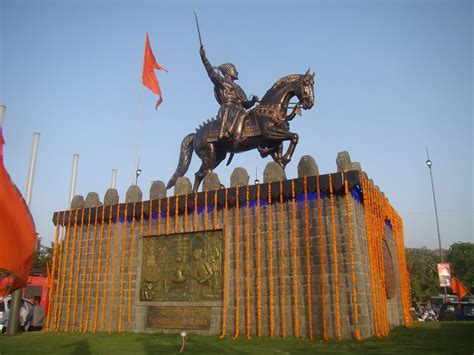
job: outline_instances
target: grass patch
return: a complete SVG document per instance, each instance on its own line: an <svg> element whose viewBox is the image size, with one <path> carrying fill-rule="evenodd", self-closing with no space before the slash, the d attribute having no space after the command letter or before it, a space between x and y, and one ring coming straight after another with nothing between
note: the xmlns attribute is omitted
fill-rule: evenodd
<svg viewBox="0 0 474 355"><path fill-rule="evenodd" d="M409 328L399 327L393 330L390 335L382 339L370 338L358 342L353 340L332 340L324 342L319 339L314 340L291 338L284 339L278 338L253 338L249 340L242 338L234 340L230 337L222 339L212 336L202 336L190 334L186 342L185 353L256 353L260 354L277 353L301 353L305 352L324 353L409 353L436 354L445 353L472 354L474 350L474 322L418 322ZM142 334L128 333L107 335L106 333L89 334L41 333L26 333L15 336L0 336L0 354L90 354L94 353L113 354L139 354L178 353L180 340L178 335L164 334Z"/></svg>

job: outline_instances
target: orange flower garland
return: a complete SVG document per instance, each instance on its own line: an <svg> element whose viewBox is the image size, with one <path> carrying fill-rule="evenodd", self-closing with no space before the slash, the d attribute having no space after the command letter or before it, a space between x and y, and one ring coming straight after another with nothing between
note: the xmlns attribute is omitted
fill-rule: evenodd
<svg viewBox="0 0 474 355"><path fill-rule="evenodd" d="M118 332L121 333L122 331L123 305L123 285L124 281L123 279L125 259L126 240L127 226L128 208L128 204L125 205L124 217L123 232L121 252L121 263L120 272L119 295L119 301L118 324Z"/></svg>
<svg viewBox="0 0 474 355"><path fill-rule="evenodd" d="M157 234L160 235L161 229L161 201L162 201L161 197L158 201L157 221Z"/></svg>
<svg viewBox="0 0 474 355"><path fill-rule="evenodd" d="M88 219L86 233L86 241L85 252L84 254L85 258L84 265L82 273L82 291L80 311L79 332L82 332L83 328L83 319L84 314L83 309L85 301L86 284L86 280L88 260L87 261L88 252L90 241L89 235L90 233L90 226L92 211L92 209L89 209L88 214Z"/></svg>
<svg viewBox="0 0 474 355"><path fill-rule="evenodd" d="M67 295L68 302L67 300L66 321L65 330L63 331L67 332L69 328L70 314L71 301L72 289L73 274L74 268L74 263L76 246L77 232L77 225L78 209L76 209L75 212L74 223L74 227L72 241L71 256L69 277L69 281Z"/></svg>
<svg viewBox="0 0 474 355"><path fill-rule="evenodd" d="M249 184L246 187L246 214L245 233L246 247L245 245L246 253L246 302L247 300L246 309L246 335L250 340L250 325L251 327L250 308L251 304L250 301L251 289L250 291L251 286L250 263L250 216L249 193Z"/></svg>
<svg viewBox="0 0 474 355"><path fill-rule="evenodd" d="M208 230L208 211L207 206L208 196L208 192L207 189L204 193L204 229L207 230Z"/></svg>
<svg viewBox="0 0 474 355"><path fill-rule="evenodd" d="M218 213L218 198L217 189L214 194L214 207L213 216L214 220L213 224L213 228L216 229L218 228L217 211Z"/></svg>
<svg viewBox="0 0 474 355"><path fill-rule="evenodd" d="M304 193L305 215L305 242L306 252L307 280L307 290L308 288L307 295L308 304L307 306L308 314L309 334L309 338L313 340L313 336L312 303L311 280L311 267L310 250L309 227L309 210L308 201L307 180L307 176L304 176Z"/></svg>
<svg viewBox="0 0 474 355"><path fill-rule="evenodd" d="M228 219L228 191L226 188L225 193L224 226L223 236L224 240L223 265L224 263L223 276L223 303L222 326L221 339L226 335L227 315L227 241Z"/></svg>
<svg viewBox="0 0 474 355"><path fill-rule="evenodd" d="M57 327L59 307L59 298L61 282L62 272L63 252L64 246L64 242L66 230L65 219L65 212L63 218L63 226L61 231L61 235L59 239L59 260L57 268L57 285L54 300L54 319L52 329L55 332L57 332Z"/></svg>
<svg viewBox="0 0 474 355"><path fill-rule="evenodd" d="M119 243L120 209L120 205L117 205L116 218L116 230L114 242L114 246L112 276L111 295L115 294L116 273L117 265L117 252L119 247ZM108 324L109 322L108 333L110 334L112 326L112 317L114 313L113 311L114 307L114 303L112 301L110 304L109 317ZM151 211L150 213L150 219L151 217Z"/></svg>
<svg viewBox="0 0 474 355"><path fill-rule="evenodd" d="M294 306L293 304L294 312L294 324L295 336L298 337L299 335L299 330L298 307L298 278L297 255L297 240L296 209L295 193L294 184L294 180L292 180L292 236L293 258L293 296Z"/></svg>
<svg viewBox="0 0 474 355"><path fill-rule="evenodd" d="M235 326L235 332L234 336L236 339L239 335L239 309L240 303L239 292L240 274L239 276L240 268L240 260L239 255L240 254L239 235L239 186L236 186L236 198L235 221L235 267Z"/></svg>
<svg viewBox="0 0 474 355"><path fill-rule="evenodd" d="M197 197L197 193L194 193L194 207L193 216L194 214L193 229L194 227L193 231L197 231L198 229L198 207L197 203L198 203Z"/></svg>
<svg viewBox="0 0 474 355"><path fill-rule="evenodd" d="M350 194L348 186L348 182L345 178L344 182L345 190L345 199L347 220L348 230L349 248L351 269L352 293L353 311L352 309L353 316L353 320L355 329L354 332L354 336L356 340L360 340L361 338L359 327L358 313L357 294L357 290L356 285L357 285L355 269L355 259L353 247L352 217L351 210L351 205Z"/></svg>
<svg viewBox="0 0 474 355"><path fill-rule="evenodd" d="M106 299L107 283L107 279L109 274L110 256L110 248L111 234L113 205L110 205L109 210L109 216L107 230L107 240L106 253L105 274L103 290L102 299L101 317L100 322L100 330L104 332L105 312Z"/></svg>
<svg viewBox="0 0 474 355"><path fill-rule="evenodd" d="M183 217L184 219L184 232L188 232L188 199L189 195L187 193L185 196L185 204Z"/></svg>
<svg viewBox="0 0 474 355"><path fill-rule="evenodd" d="M174 233L178 233L179 223L179 195L175 196L175 214Z"/></svg>
<svg viewBox="0 0 474 355"><path fill-rule="evenodd" d="M130 241L129 254L129 262L128 277L129 275L128 282L128 299L127 320L129 322L131 322L131 299L132 285L133 257L134 253L135 235L136 210L136 202L133 203L132 221Z"/></svg>
<svg viewBox="0 0 474 355"><path fill-rule="evenodd" d="M280 203L280 248L281 270L281 304L281 330L282 336L286 338L286 313L285 306L286 300L285 277L285 250L284 243L285 245L284 234L284 223L283 200L283 183L284 182L280 181L280 193L279 197Z"/></svg>
<svg viewBox="0 0 474 355"><path fill-rule="evenodd" d="M58 246L59 230L61 223L60 221L62 213L62 219L64 223L65 212L59 212L57 216L56 222L55 239L54 244L52 264L51 277L52 282L51 283L49 291L49 297L50 301L48 307L45 324L45 332L49 332L51 320L52 305L54 301L53 294L54 296L54 282L56 262L57 252Z"/></svg>
<svg viewBox="0 0 474 355"><path fill-rule="evenodd" d="M170 196L167 196L166 199L166 227L165 234L168 235L169 235L170 231Z"/></svg>
<svg viewBox="0 0 474 355"><path fill-rule="evenodd" d="M95 303L93 322L92 332L95 333L97 328L97 324L99 305L99 288L101 271L102 257L103 232L104 228L105 211L105 207L103 207L102 210L102 214L100 230L99 235L99 252L97 270L96 284Z"/></svg>
<svg viewBox="0 0 474 355"><path fill-rule="evenodd" d="M144 212L144 202L143 200L141 205L140 220L139 233L139 237L140 239L143 235L143 230Z"/></svg>
<svg viewBox="0 0 474 355"><path fill-rule="evenodd" d="M339 284L338 261L337 246L336 235L335 214L334 197L332 180L332 176L329 175L330 200L331 212L331 222L332 226L331 230L332 240L333 264L334 276L334 281L336 308L336 323L337 339L341 338L340 312L339 295Z"/></svg>
<svg viewBox="0 0 474 355"><path fill-rule="evenodd" d="M271 187L271 183L268 183L268 226L269 258L269 270L268 274L269 280L269 308L270 330L270 336L273 337L274 335L274 295L273 272L273 237L272 222L273 224L272 215L272 209L271 202L272 204Z"/></svg>
<svg viewBox="0 0 474 355"><path fill-rule="evenodd" d="M89 328L89 323L90 309L92 290L92 283L93 275L95 260L95 253L96 239L96 234L98 218L98 207L96 207L95 214L95 218L92 238L92 250L91 254L92 262L90 269L89 283L88 290L89 290L88 295L87 306L86 311L85 326L83 330L85 333Z"/></svg>
<svg viewBox="0 0 474 355"><path fill-rule="evenodd" d="M260 186L261 185L257 184L257 223L256 227L257 249L257 335L259 338L262 334L262 311L261 290L261 242L260 227L261 223L260 216Z"/></svg>
<svg viewBox="0 0 474 355"><path fill-rule="evenodd" d="M323 208L321 199L320 180L320 175L317 175L317 205L318 215L319 237L319 249L321 280L321 291L322 323L323 326L322 333L323 340L328 340L327 331L326 301L325 271L325 265L324 244L323 229L322 208Z"/></svg>
<svg viewBox="0 0 474 355"><path fill-rule="evenodd" d="M152 229L152 222L153 218L152 209L152 201L150 198L149 203L148 221L148 226L147 233L149 237L152 233L151 231Z"/></svg>
<svg viewBox="0 0 474 355"><path fill-rule="evenodd" d="M82 209L81 218L81 226L79 236L80 234L79 244L78 251L79 249L76 265L76 272L75 283L74 292L73 313L73 318L71 328L71 333L74 332L76 321L77 306L78 284L79 284L80 264L82 252L83 231L84 223L84 209Z"/></svg>

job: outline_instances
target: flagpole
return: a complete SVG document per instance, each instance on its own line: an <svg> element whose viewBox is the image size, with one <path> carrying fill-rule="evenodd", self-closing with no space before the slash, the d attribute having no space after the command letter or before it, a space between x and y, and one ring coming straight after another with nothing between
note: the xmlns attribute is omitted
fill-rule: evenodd
<svg viewBox="0 0 474 355"><path fill-rule="evenodd" d="M73 154L73 161L71 175L70 183L70 187L68 201L68 209L69 207L70 209L72 200L75 194L76 189L77 173L79 158L79 154Z"/></svg>

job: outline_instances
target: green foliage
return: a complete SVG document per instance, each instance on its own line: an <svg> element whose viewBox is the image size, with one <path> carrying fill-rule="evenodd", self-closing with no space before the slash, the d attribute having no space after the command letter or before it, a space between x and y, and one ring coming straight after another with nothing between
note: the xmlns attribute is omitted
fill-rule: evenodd
<svg viewBox="0 0 474 355"><path fill-rule="evenodd" d="M340 341L333 339L325 342L318 338L313 340L290 337L283 339L278 337L272 338L265 337L248 339L243 337L233 340L231 335L221 339L216 336L201 336L193 334L189 334L186 341L184 353L195 354L220 354L227 353L250 354L299 353L303 354L314 353L326 353L330 354L353 353L365 354L370 353L403 354L472 354L472 335L474 331L474 322L418 322L409 327L396 327L387 337L381 338L372 337L359 341L349 339ZM17 336L0 336L0 347L2 355L7 354L157 354L178 353L180 346L180 338L178 334L150 334L130 333L116 334L98 333L94 334L88 333L46 333L37 332L21 334Z"/></svg>
<svg viewBox="0 0 474 355"><path fill-rule="evenodd" d="M53 249L52 247L40 246L39 250L34 252L33 257L31 268L31 273L34 274L46 275L46 264L49 264L49 268L51 265Z"/></svg>
<svg viewBox="0 0 474 355"><path fill-rule="evenodd" d="M410 276L411 288L411 297L413 302L424 302L428 300L430 296L437 295L443 291L439 286L439 281L437 271L437 264L439 261L439 256L437 252L426 248L406 248L406 259L408 271Z"/></svg>
<svg viewBox="0 0 474 355"><path fill-rule="evenodd" d="M474 243L463 242L459 242L451 245L449 250L446 256L446 261L450 263L451 270L452 276L456 277L469 289L471 293L474 293Z"/></svg>

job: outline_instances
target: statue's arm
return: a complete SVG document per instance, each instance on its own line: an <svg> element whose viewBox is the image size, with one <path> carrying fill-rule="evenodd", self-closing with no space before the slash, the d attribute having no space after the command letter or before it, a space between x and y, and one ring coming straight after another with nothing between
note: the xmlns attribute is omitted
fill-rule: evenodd
<svg viewBox="0 0 474 355"><path fill-rule="evenodd" d="M200 55L205 68L211 81L216 85L220 85L221 83L221 78L217 72L216 72L206 56L205 51L203 46L201 46L200 49Z"/></svg>
<svg viewBox="0 0 474 355"><path fill-rule="evenodd" d="M242 103L243 107L246 109L248 109L252 107L255 103L259 101L259 98L255 95L252 96L250 100L247 100L247 99L244 92L244 95L245 99Z"/></svg>

